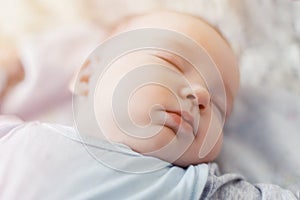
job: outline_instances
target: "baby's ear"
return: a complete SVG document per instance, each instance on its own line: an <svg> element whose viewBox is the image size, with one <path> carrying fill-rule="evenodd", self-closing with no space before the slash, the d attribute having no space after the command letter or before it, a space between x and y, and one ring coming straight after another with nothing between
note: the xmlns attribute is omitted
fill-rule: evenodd
<svg viewBox="0 0 300 200"><path fill-rule="evenodd" d="M77 73L75 73L70 82L69 87L69 88L73 94L81 96L88 96L89 92L89 86L91 74L90 60L86 60L85 62Z"/></svg>

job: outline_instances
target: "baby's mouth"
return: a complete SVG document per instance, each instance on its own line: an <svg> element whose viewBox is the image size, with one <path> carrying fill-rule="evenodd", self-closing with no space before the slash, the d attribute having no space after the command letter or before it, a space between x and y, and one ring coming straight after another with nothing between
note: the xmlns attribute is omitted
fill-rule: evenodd
<svg viewBox="0 0 300 200"><path fill-rule="evenodd" d="M169 111L167 110L165 111L166 115L166 122L165 120L164 126L165 126L171 129L176 133L181 129L184 132L190 132L194 134L195 136L194 123L194 118L192 115L185 111Z"/></svg>

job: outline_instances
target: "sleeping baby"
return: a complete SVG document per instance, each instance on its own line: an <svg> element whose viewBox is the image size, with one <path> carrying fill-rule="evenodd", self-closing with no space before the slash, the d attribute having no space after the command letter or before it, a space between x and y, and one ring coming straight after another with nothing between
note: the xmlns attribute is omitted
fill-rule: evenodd
<svg viewBox="0 0 300 200"><path fill-rule="evenodd" d="M94 52L85 65L78 80L87 85L85 89L80 88L78 93L94 98L92 107L97 123L101 128L93 136L109 141L111 145L124 144L132 150L147 157L155 157L172 164L174 168L181 167L188 171L192 169L200 172L205 164L214 161L221 149L222 137L222 128L225 120L230 115L239 85L239 73L237 61L231 48L222 35L214 28L198 17L172 12L160 12L128 18L112 31L113 36L121 33L125 35L130 33L130 31L143 30L145 35L152 29L159 29L168 30L183 34L203 48L207 58L212 59L211 63L201 55L193 57L190 49L180 42L180 37L172 37L171 31L168 38L156 38L158 44L167 43L164 47L176 49L167 52L155 45L155 50L146 48L135 51L127 52L114 61L101 73L95 72L103 64L100 60L105 59L100 50ZM266 195L277 199L292 198L288 192L283 190L279 191L277 186L252 185L244 181L240 176L232 175L217 177L215 164L209 164L209 174L204 190L193 189L204 199L208 197L214 199L259 199ZM99 161L113 168L133 173L148 172L157 168L157 163L152 164L156 167L143 166L143 170L137 167L130 167L107 160L100 156ZM136 43L144 39L149 40L155 33L140 38L136 37L129 41ZM195 67L189 62L196 57L199 63L206 63ZM98 84L94 90L93 77L86 78L89 73L93 73L94 83ZM86 126L83 131L79 130L81 134L85 134ZM187 181L182 176L180 181ZM218 73L212 73L216 68ZM177 50L180 55L173 53ZM197 178L200 174L194 174ZM117 155L116 160L120 160ZM218 84L221 80L222 84Z"/></svg>
<svg viewBox="0 0 300 200"><path fill-rule="evenodd" d="M134 16L123 21L112 30L111 37L92 53L78 74L74 90L74 113L76 128L37 122L25 123L15 118L2 117L0 125L0 199L166 199L297 199L294 194L275 185L261 184L254 185L244 180L242 176L235 174L220 175L216 164L212 163L220 151L222 142L222 128L233 107L233 103L239 87L239 73L236 59L232 50L222 35L214 28L200 18L186 14L166 11ZM148 48L137 48L142 44Z"/></svg>

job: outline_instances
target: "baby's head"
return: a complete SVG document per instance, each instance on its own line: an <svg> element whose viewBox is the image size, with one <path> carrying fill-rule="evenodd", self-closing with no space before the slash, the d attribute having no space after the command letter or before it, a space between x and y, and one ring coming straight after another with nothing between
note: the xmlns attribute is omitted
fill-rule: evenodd
<svg viewBox="0 0 300 200"><path fill-rule="evenodd" d="M106 138L114 142L123 143L135 151L147 155L151 155L173 163L179 166L185 167L189 165L212 161L219 153L222 141L222 132L218 137L210 136L209 127L212 121L213 112L212 105L219 104L211 94L207 86L206 77L202 77L191 64L177 55L157 50L140 50L125 55L114 61L101 80L104 87L100 90L95 90L96 114L102 125ZM112 35L122 32L142 28L155 28L172 30L188 37L203 47L221 74L226 96L226 110L219 111L229 115L239 86L239 75L237 61L231 48L218 31L198 17L174 12L158 12L129 18L114 29ZM128 114L133 123L139 127L146 127L158 131L150 137L147 131L132 135L124 132L115 122L115 116L119 111L112 113L111 102L115 87L129 72L143 65L161 65L170 68L155 75L164 80L164 85L158 84L151 84L143 85L133 92L130 98L123 101L128 101ZM203 157L198 157L205 138L211 150ZM184 77L188 84L184 81L174 80L174 71L178 75ZM175 158L170 154L176 154L181 151L180 156ZM187 140L191 141L188 146L183 145ZM169 149L164 149L167 145Z"/></svg>

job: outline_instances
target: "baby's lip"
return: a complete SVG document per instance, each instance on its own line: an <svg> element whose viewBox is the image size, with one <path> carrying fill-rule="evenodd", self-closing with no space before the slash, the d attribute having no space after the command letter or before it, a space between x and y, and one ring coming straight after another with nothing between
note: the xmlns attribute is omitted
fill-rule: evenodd
<svg viewBox="0 0 300 200"><path fill-rule="evenodd" d="M166 110L167 113L172 113L177 115L191 126L193 130L194 135L195 134L194 119L194 118L189 112L185 111L172 111Z"/></svg>

